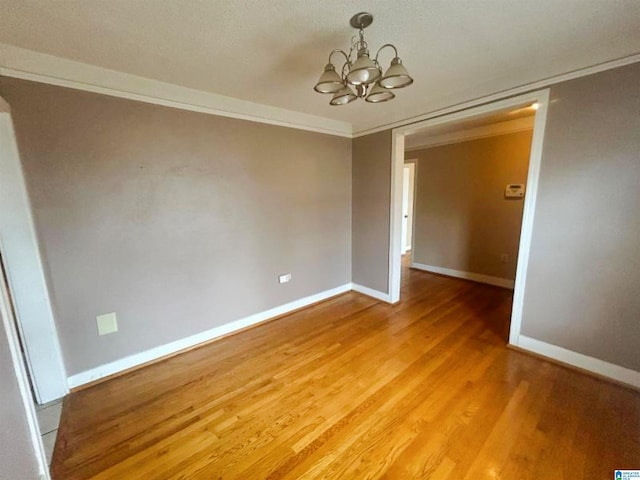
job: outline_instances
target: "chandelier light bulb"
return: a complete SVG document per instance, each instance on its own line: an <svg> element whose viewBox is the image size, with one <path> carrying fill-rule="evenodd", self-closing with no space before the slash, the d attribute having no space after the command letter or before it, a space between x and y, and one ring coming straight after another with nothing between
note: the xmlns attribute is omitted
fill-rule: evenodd
<svg viewBox="0 0 640 480"><path fill-rule="evenodd" d="M368 51L363 51L358 53L358 58L355 63L351 67L347 76L347 81L349 84L356 85L369 84L377 81L381 75L381 71L369 57Z"/></svg>

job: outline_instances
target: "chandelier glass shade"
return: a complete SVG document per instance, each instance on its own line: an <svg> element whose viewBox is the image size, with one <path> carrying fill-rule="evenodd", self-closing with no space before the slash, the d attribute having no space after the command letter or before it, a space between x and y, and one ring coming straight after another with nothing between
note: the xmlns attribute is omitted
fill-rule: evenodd
<svg viewBox="0 0 640 480"><path fill-rule="evenodd" d="M351 46L348 53L340 49L335 49L330 53L328 62L314 88L315 92L333 95L329 103L333 105L345 105L359 98L363 98L369 103L381 103L395 98L395 94L390 90L405 87L413 83L413 79L409 74L398 55L396 47L391 44L386 44L379 48L374 59L370 58L368 45L364 38L364 29L372 23L373 15L363 12L352 16L351 25L359 30L359 34L352 38ZM381 52L386 48L393 48L394 54L389 67L384 73L378 60ZM332 61L333 54L338 54L344 57L344 62L338 71Z"/></svg>
<svg viewBox="0 0 640 480"><path fill-rule="evenodd" d="M349 86L345 86L343 85L340 90L337 91L333 96L330 102L331 105L345 105L357 99L357 96Z"/></svg>

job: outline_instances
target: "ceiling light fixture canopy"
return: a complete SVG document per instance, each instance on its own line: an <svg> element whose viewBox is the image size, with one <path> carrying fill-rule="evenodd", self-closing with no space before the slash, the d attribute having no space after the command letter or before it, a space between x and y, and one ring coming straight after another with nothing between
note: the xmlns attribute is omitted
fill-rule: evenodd
<svg viewBox="0 0 640 480"><path fill-rule="evenodd" d="M329 56L329 60L313 90L319 93L333 94L330 105L345 105L359 98L363 98L370 103L381 103L395 98L395 94L390 90L405 87L413 83L413 79L409 74L398 55L396 47L389 43L379 48L374 59L370 58L368 45L364 38L364 29L373 23L373 16L365 11L353 16L350 21L351 26L359 30L359 34L353 37L349 53L339 49L333 50ZM378 59L381 51L386 48L393 49L394 55L389 67L384 74ZM338 71L331 60L334 54L341 54L346 59Z"/></svg>

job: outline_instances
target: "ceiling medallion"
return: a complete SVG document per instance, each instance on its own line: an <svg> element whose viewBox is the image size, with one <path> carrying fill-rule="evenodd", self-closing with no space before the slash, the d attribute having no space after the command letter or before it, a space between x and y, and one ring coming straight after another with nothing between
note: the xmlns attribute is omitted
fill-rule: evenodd
<svg viewBox="0 0 640 480"><path fill-rule="evenodd" d="M352 27L359 30L359 34L352 38L349 54L340 49L335 49L330 53L328 62L314 88L316 92L326 94L333 94L330 105L345 105L359 98L363 98L370 103L380 103L396 98L393 89L405 87L413 83L412 78L402 63L395 46L391 44L386 44L379 48L373 61L369 56L368 45L364 38L364 31L373 21L373 16L365 11L353 16L350 21ZM383 75L378 59L380 52L387 47L394 49L394 56L389 67ZM338 72L331 60L332 56L337 53L343 55L346 60ZM355 51L357 58L351 59Z"/></svg>

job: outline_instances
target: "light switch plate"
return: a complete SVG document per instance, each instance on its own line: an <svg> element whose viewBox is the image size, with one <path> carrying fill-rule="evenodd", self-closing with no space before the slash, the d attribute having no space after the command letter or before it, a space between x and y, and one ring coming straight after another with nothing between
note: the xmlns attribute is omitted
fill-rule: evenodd
<svg viewBox="0 0 640 480"><path fill-rule="evenodd" d="M97 321L98 333L100 336L108 334L117 332L118 330L116 312L106 314L98 315L96 318Z"/></svg>

